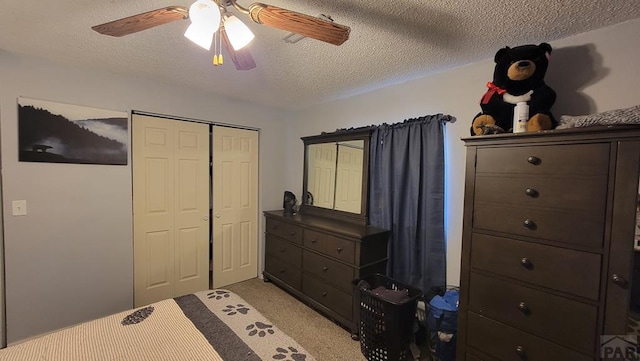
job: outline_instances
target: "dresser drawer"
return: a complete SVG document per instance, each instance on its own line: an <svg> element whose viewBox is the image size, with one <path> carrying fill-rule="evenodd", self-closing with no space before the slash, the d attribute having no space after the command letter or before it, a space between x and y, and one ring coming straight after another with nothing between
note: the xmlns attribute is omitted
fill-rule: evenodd
<svg viewBox="0 0 640 361"><path fill-rule="evenodd" d="M469 296L469 310L539 336L553 340L558 343L589 352L593 352L593 341L596 337L597 317L597 307L517 285L479 274L471 273Z"/></svg>
<svg viewBox="0 0 640 361"><path fill-rule="evenodd" d="M500 323L469 311L468 316L468 321L466 333L468 346L478 349L501 360L552 361L550 360L575 361L593 361L593 358L527 333ZM563 322L562 318L556 322Z"/></svg>
<svg viewBox="0 0 640 361"><path fill-rule="evenodd" d="M484 174L476 176L475 189L475 203L512 204L528 207L543 207L557 209L575 210L596 215L600 218L604 218L608 180L606 176L583 177L561 176L551 176L495 175Z"/></svg>
<svg viewBox="0 0 640 361"><path fill-rule="evenodd" d="M604 223L603 212L591 213L511 206L492 205L476 203L474 206L473 227L477 229L483 229L549 240L586 247L599 248L603 247Z"/></svg>
<svg viewBox="0 0 640 361"><path fill-rule="evenodd" d="M302 228L296 225L285 222L282 222L272 219L267 218L266 232L283 238L295 243L302 244L302 238L303 234Z"/></svg>
<svg viewBox="0 0 640 361"><path fill-rule="evenodd" d="M537 285L588 298L598 301L600 278L601 256L597 254L549 246L474 233L471 242L471 268L483 270Z"/></svg>
<svg viewBox="0 0 640 361"><path fill-rule="evenodd" d="M313 274L336 287L352 295L353 290L352 281L355 279L353 267L348 266L309 251L303 251L303 268L305 272L308 272Z"/></svg>
<svg viewBox="0 0 640 361"><path fill-rule="evenodd" d="M482 359L476 357L468 353L467 353L465 357L465 361L482 361Z"/></svg>
<svg viewBox="0 0 640 361"><path fill-rule="evenodd" d="M331 286L319 279L304 272L303 277L303 292L311 298L349 320L352 320L353 308L353 300L352 295L346 293L336 288Z"/></svg>
<svg viewBox="0 0 640 361"><path fill-rule="evenodd" d="M302 263L302 250L300 247L278 238L272 236L267 233L266 240L266 253L271 256L278 259L285 261L297 267L301 267Z"/></svg>
<svg viewBox="0 0 640 361"><path fill-rule="evenodd" d="M296 267L271 256L267 254L265 258L265 271L275 277L297 290L301 290L301 282L302 274L300 269Z"/></svg>
<svg viewBox="0 0 640 361"><path fill-rule="evenodd" d="M579 175L607 175L609 166L609 143L597 143L595 144L558 145L512 147L482 148L477 150L476 167L476 173L493 173Z"/></svg>
<svg viewBox="0 0 640 361"><path fill-rule="evenodd" d="M304 245L309 248L325 254L331 257L353 264L355 261L355 244L354 242L327 234L307 229L304 232Z"/></svg>

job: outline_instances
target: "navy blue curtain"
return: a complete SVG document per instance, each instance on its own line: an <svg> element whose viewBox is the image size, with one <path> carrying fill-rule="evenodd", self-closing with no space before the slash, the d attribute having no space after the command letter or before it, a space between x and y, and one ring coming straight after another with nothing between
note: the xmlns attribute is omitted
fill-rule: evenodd
<svg viewBox="0 0 640 361"><path fill-rule="evenodd" d="M388 256L387 275L394 279L421 289L426 292L433 286L446 286L446 262L444 220L444 122L451 120L451 116L439 114L409 120L391 125L372 126L370 155L369 224L392 230L388 245Z"/></svg>

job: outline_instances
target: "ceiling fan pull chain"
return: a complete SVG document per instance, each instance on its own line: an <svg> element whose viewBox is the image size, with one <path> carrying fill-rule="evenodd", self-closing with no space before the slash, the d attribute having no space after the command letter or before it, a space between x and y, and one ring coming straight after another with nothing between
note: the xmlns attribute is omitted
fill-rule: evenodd
<svg viewBox="0 0 640 361"><path fill-rule="evenodd" d="M224 61L223 55L222 52L222 36L220 30L216 35L219 42L219 65L223 65Z"/></svg>
<svg viewBox="0 0 640 361"><path fill-rule="evenodd" d="M218 66L219 65L218 52L217 48L218 44L217 39L218 33L217 31L215 35L214 33L213 46L214 44L214 51L213 64L214 66Z"/></svg>

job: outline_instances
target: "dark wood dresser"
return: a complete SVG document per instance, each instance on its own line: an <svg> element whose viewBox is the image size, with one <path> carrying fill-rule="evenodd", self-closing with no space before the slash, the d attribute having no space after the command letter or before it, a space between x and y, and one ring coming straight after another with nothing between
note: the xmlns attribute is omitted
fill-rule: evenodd
<svg viewBox="0 0 640 361"><path fill-rule="evenodd" d="M506 134L465 138L467 157L457 360L513 360L544 361L599 360L601 335L625 335L630 299L636 202L640 164L640 127L622 127L618 128L585 128L581 130L562 130L534 133Z"/></svg>
<svg viewBox="0 0 640 361"><path fill-rule="evenodd" d="M284 216L282 211L266 211L265 215L266 219L266 257L264 277L297 297L336 322L349 329L354 337L357 335L358 307L354 302L352 281L374 273L385 273L387 258L387 240L389 232L378 228L339 221L334 219L299 213L292 216Z"/></svg>
<svg viewBox="0 0 640 361"><path fill-rule="evenodd" d="M631 306L632 310L636 313L640 313L640 251L636 250L634 252L634 263L633 270L631 294Z"/></svg>

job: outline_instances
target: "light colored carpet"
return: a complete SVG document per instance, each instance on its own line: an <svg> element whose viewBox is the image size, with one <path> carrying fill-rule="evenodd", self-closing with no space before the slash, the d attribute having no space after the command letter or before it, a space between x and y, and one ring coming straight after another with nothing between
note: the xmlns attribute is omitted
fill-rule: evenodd
<svg viewBox="0 0 640 361"><path fill-rule="evenodd" d="M256 278L229 286L223 287L237 294L249 303L276 326L295 340L319 361L366 361L361 352L359 342L352 340L349 332L334 323L273 284Z"/></svg>
<svg viewBox="0 0 640 361"><path fill-rule="evenodd" d="M237 294L254 307L277 327L296 341L319 361L366 361L360 350L360 343L351 339L350 333L297 299L273 284L256 278L239 283L223 287ZM420 360L428 360L427 353L423 352Z"/></svg>

